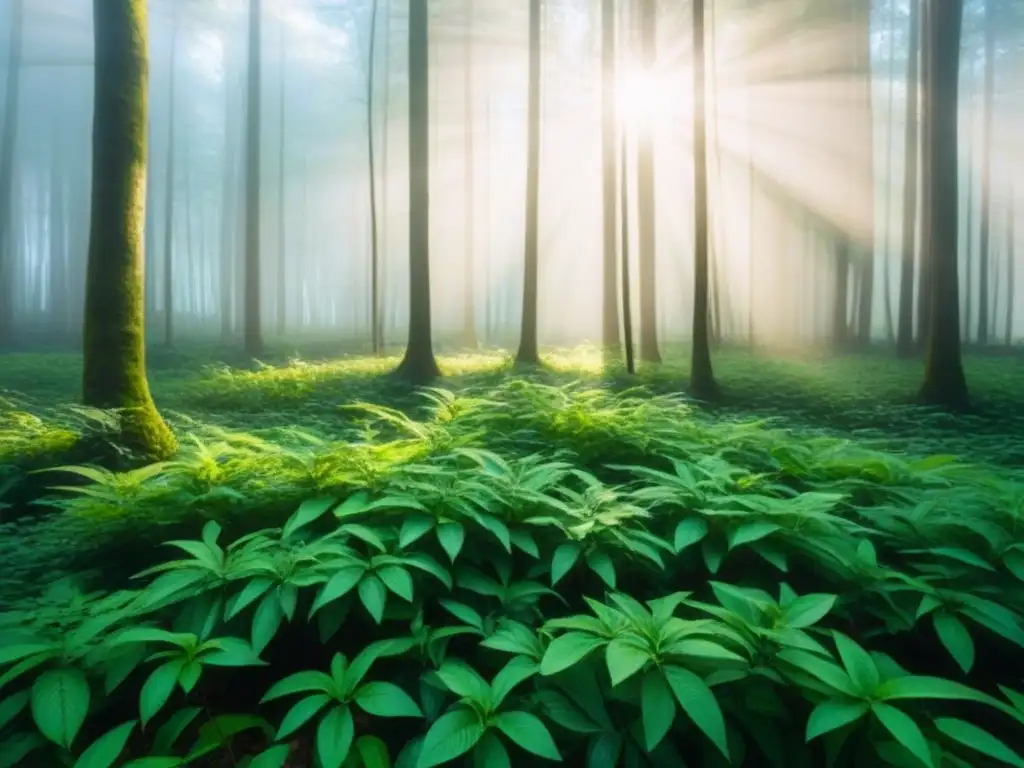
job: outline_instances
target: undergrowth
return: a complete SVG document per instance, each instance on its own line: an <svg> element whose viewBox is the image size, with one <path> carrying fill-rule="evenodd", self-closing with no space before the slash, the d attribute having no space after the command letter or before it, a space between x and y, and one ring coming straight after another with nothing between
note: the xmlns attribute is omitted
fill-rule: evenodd
<svg viewBox="0 0 1024 768"><path fill-rule="evenodd" d="M170 462L113 472L81 460L57 466L29 448L64 430L51 459L86 434L102 440L104 415L13 402L3 417L32 427L9 477L52 489L1 527L0 766L322 766L532 765L555 760L590 766L773 765L1020 766L1024 731L1024 538L1024 486L1014 458L1013 419L960 421L890 402L888 407L916 431L883 432L866 404L839 429L831 418L767 407L706 409L670 393L665 373L600 379L580 364L570 382L567 358L529 379L483 370L468 356L452 366L455 386L414 392L376 378L376 362L310 363L248 371L222 368L168 382L163 393L184 447ZM1006 370L993 378L992 401L1009 396ZM239 428L260 411L277 410L261 430ZM167 540L180 558L168 561L156 545ZM0 450L20 429L0 429Z"/></svg>

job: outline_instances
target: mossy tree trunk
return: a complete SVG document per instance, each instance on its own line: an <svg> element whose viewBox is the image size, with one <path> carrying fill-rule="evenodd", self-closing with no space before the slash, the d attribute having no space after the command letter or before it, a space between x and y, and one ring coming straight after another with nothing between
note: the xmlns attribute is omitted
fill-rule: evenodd
<svg viewBox="0 0 1024 768"><path fill-rule="evenodd" d="M538 239L540 132L541 24L541 0L529 0L529 62L527 162L523 299L520 342L516 358L518 364L539 364L538 325Z"/></svg>
<svg viewBox="0 0 1024 768"><path fill-rule="evenodd" d="M395 373L416 385L428 383L440 375L432 345L430 280L429 195L430 178L429 167L429 119L429 13L428 0L408 0L409 26L408 53L409 101L409 269L410 273L409 290L410 307L408 341L404 356Z"/></svg>
<svg viewBox="0 0 1024 768"><path fill-rule="evenodd" d="M146 380L144 334L144 253L143 242L146 172L147 81L148 77L146 6L144 0L108 0L94 3L95 65L95 105L92 149L93 153L92 200L86 286L84 341L83 403L94 407L123 409L122 422L123 441L134 450L152 457L167 457L175 448L175 438L154 407Z"/></svg>
<svg viewBox="0 0 1024 768"><path fill-rule="evenodd" d="M942 0L930 4L927 27L929 48L927 81L934 87L924 116L928 123L929 155L926 160L926 187L930 188L928 220L931 229L930 238L931 257L925 369L924 381L919 394L924 403L956 410L966 409L969 404L967 387L961 357L958 263L958 111L959 67L963 8L961 0Z"/></svg>
<svg viewBox="0 0 1024 768"><path fill-rule="evenodd" d="M13 339L15 254L14 239L12 235L14 170L14 152L17 140L17 129L20 100L21 63L23 47L23 32L24 0L9 0L9 43L5 92L3 134L0 143L0 345L9 344Z"/></svg>
<svg viewBox="0 0 1024 768"><path fill-rule="evenodd" d="M691 394L702 399L712 399L718 392L711 361L709 330L709 283L707 158L706 135L705 21L704 0L693 0L693 141L694 163L694 292L690 382L689 389Z"/></svg>

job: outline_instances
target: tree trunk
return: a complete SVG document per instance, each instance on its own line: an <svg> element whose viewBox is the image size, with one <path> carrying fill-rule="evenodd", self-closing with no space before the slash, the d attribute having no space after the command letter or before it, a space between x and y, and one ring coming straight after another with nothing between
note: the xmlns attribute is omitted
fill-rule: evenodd
<svg viewBox="0 0 1024 768"><path fill-rule="evenodd" d="M864 108L862 130L859 140L865 143L865 161L872 169L874 165L874 134L871 50L871 0L858 0L853 7L858 30L856 40L854 61L863 81ZM874 172L869 175L868 231L860 247L859 280L859 294L857 316L857 344L866 348L871 342L872 320L874 303L875 249Z"/></svg>
<svg viewBox="0 0 1024 768"><path fill-rule="evenodd" d="M279 181L277 221L278 235L278 259L276 296L277 322L277 333L280 338L285 335L287 327L287 287L289 274L286 256L286 217L287 213L286 198L287 183L286 172L286 78L287 69L286 44L286 24L283 18L280 22L280 64L278 101L279 101L278 165L280 177ZM376 0L374 1L374 14L376 11Z"/></svg>
<svg viewBox="0 0 1024 768"><path fill-rule="evenodd" d="M849 310L850 244L849 240L845 233L838 233L835 243L835 275L832 326L832 338L834 347L838 350L843 350L849 345L849 322L848 318Z"/></svg>
<svg viewBox="0 0 1024 768"><path fill-rule="evenodd" d="M370 313L372 353L376 356L382 355L382 348L379 319L380 311L379 260L375 152L375 143L373 111L375 88L377 23L379 0L373 0L370 24L366 92L367 160L369 183L370 232L371 250L370 256L371 266L371 306Z"/></svg>
<svg viewBox="0 0 1024 768"><path fill-rule="evenodd" d="M236 200L237 190L235 141L233 141L235 124L232 116L236 114L232 108L233 79L226 59L225 64L224 99L225 107L224 122L223 171L224 175L221 202L219 273L219 305L222 340L227 340L232 334L234 312L233 303L236 253L235 248L237 231Z"/></svg>
<svg viewBox="0 0 1024 768"><path fill-rule="evenodd" d="M247 356L254 358L262 354L260 263L260 218L261 154L260 150L261 94L261 0L250 0L249 13L248 64L246 122L246 172L245 191L246 197L245 230L244 301L244 316L243 323L244 349Z"/></svg>
<svg viewBox="0 0 1024 768"><path fill-rule="evenodd" d="M923 4L921 13L923 33L922 37L921 108L922 117L920 138L921 146L921 242L919 250L917 310L917 327L916 346L922 350L926 347L931 301L932 280L931 273L934 241L931 217L933 209L931 201L933 188L929 180L933 177L930 165L933 155L931 150L933 127L931 120L927 117L932 112L931 105L935 84L931 79L933 75L932 63L934 48L934 41L931 35L931 17L934 12L934 3L927 0L921 0ZM960 0L955 0L959 6Z"/></svg>
<svg viewBox="0 0 1024 768"><path fill-rule="evenodd" d="M5 93L3 134L0 146L0 347L14 341L13 329L15 318L14 306L15 256L13 225L14 152L17 142L17 132L20 107L21 70L24 30L24 0L10 0L10 28Z"/></svg>
<svg viewBox="0 0 1024 768"><path fill-rule="evenodd" d="M930 303L928 318L925 373L920 395L922 402L952 409L966 409L969 405L967 388L961 358L958 269L958 206L957 181L959 57L962 23L962 0L946 0L931 4L928 14L928 64L927 81L933 88L926 115L930 137L927 164L926 188L931 188L929 222L931 233Z"/></svg>
<svg viewBox="0 0 1024 768"><path fill-rule="evenodd" d="M616 222L617 216L616 147L616 79L615 8L614 0L602 0L602 37L601 60L603 197L603 287L602 310L602 345L609 352L620 348L619 321L619 297L617 287L617 261Z"/></svg>
<svg viewBox="0 0 1024 768"><path fill-rule="evenodd" d="M921 46L920 42L922 25L920 4L922 0L910 0L910 11L904 145L905 158L904 171L902 240L897 329L897 354L901 359L912 356L914 344L914 286L918 215L917 211L918 165L919 150L918 143L919 130L918 111L920 100L919 67L921 60Z"/></svg>
<svg viewBox="0 0 1024 768"><path fill-rule="evenodd" d="M1006 269L1007 273L1006 284L1006 307L1004 345L1012 348L1013 340L1014 305L1015 297L1015 238L1016 234L1014 225L1015 207L1014 187L1010 187L1006 223L1007 230L1006 237Z"/></svg>
<svg viewBox="0 0 1024 768"><path fill-rule="evenodd" d="M629 214L627 163L627 143L626 132L623 130L621 140L620 165L620 201L622 221L621 226L621 238L622 306L624 347L626 362L626 369L629 374L635 374L636 370L635 362L634 337L632 318L631 286L629 257Z"/></svg>
<svg viewBox="0 0 1024 768"><path fill-rule="evenodd" d="M464 258L465 272L463 277L464 285L464 301L463 342L466 347L475 349L478 345L476 329L475 282L475 270L474 183L474 134L473 83L474 0L465 0L466 26L463 48L463 79L465 116L464 161Z"/></svg>
<svg viewBox="0 0 1024 768"><path fill-rule="evenodd" d="M121 427L124 443L140 453L160 459L169 456L175 449L175 438L156 410L148 388L145 370L143 249L146 161L147 89L147 34L145 0L119 0L94 3L95 69L92 156L92 193L84 326L83 403L96 408L121 408Z"/></svg>
<svg viewBox="0 0 1024 768"><path fill-rule="evenodd" d="M694 163L694 292L691 361L690 392L694 397L710 399L717 395L717 385L714 378L710 352L709 336L708 212L705 95L705 43L704 0L693 0L693 139Z"/></svg>
<svg viewBox="0 0 1024 768"><path fill-rule="evenodd" d="M176 126L175 111L178 24L177 15L177 6L175 6L172 33L169 67L168 106L168 138L165 170L164 233L163 266L164 342L167 347L172 346L174 342L174 238L174 213Z"/></svg>
<svg viewBox="0 0 1024 768"><path fill-rule="evenodd" d="M409 277L409 320L408 341L404 356L395 373L415 384L424 384L441 375L432 348L430 277L430 199L429 28L429 10L427 0L408 0L409 26L408 51L409 103Z"/></svg>
<svg viewBox="0 0 1024 768"><path fill-rule="evenodd" d="M994 79L996 52L995 44L997 17L995 0L987 0L985 15L985 61L982 152L981 178L980 235L978 285L978 320L977 343L981 348L988 345L990 324L989 313L989 271L992 258L990 243L992 196L992 141L994 110Z"/></svg>
<svg viewBox="0 0 1024 768"><path fill-rule="evenodd" d="M890 0L889 7L890 15L888 57L888 84L885 135L886 143L885 202L885 226L883 240L885 244L883 282L885 321L887 340L890 345L895 345L896 338L891 291L892 198L892 186L891 178L894 141L892 133L893 106L894 102L895 63L896 11L895 0Z"/></svg>
<svg viewBox="0 0 1024 768"><path fill-rule="evenodd" d="M652 116L643 114L638 137L637 172L639 258L640 340L639 356L643 362L661 363L657 330L656 203L654 157L654 121ZM642 66L647 77L653 76L657 54L657 0L641 0L640 13Z"/></svg>
<svg viewBox="0 0 1024 768"><path fill-rule="evenodd" d="M529 70L526 202L523 297L520 343L516 359L518 363L539 365L538 326L538 247L539 168L540 156L540 98L541 58L541 0L530 0L529 11Z"/></svg>
<svg viewBox="0 0 1024 768"><path fill-rule="evenodd" d="M55 136L52 143L53 153L50 177L49 199L50 213L49 252L49 282L48 323L55 336L63 338L68 330L67 260L66 203L66 186L67 158L62 136Z"/></svg>

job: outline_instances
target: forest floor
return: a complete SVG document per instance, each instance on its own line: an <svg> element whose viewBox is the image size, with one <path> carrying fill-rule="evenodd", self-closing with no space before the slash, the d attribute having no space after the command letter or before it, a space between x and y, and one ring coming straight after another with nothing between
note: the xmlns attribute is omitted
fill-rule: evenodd
<svg viewBox="0 0 1024 768"><path fill-rule="evenodd" d="M90 466L98 454L117 454L107 439L109 416L73 405L79 388L81 358L65 353L10 354L0 357L0 621L0 628L28 623L68 626L88 603L130 585L128 577L163 558L152 546L174 538L197 538L205 522L217 519L228 540L281 523L305 500L326 494L343 496L354 489L387 489L408 466L467 457L500 475L496 462L562 462L606 489L626 489L675 467L678 482L687 483L680 461L717 482L740 473L746 490L763 486L762 495L785 493L777 483L828 498L900 561L924 545L946 551L939 561L978 572L946 574L965 584L995 568L1024 580L1024 549L1011 551L1024 527L1024 357L969 357L965 364L976 412L951 416L912 404L921 374L921 361L899 362L881 354L770 359L735 350L719 350L714 365L725 396L712 407L679 396L686 382L686 350L669 348L664 366L642 365L636 377L605 366L595 349L552 351L544 368L522 376L501 352L441 356L437 388L418 392L384 374L397 364L397 358L331 357L311 346L299 357L270 353L258 368L235 367L213 347L150 351L150 383L158 406L181 438L181 452L172 461L116 473ZM784 513L747 542L762 560L787 571ZM1014 676L990 669L980 655L975 670L982 687ZM703 542L706 566L715 577L727 551L713 553ZM965 671L971 663L940 634L941 642ZM983 516L993 527L962 523L965 514ZM959 674L947 657L935 674ZM1023 619L1018 629L995 634L1024 640ZM1004 602L1014 610L1022 602L1018 590ZM768 545L772 535L779 535L782 549Z"/></svg>

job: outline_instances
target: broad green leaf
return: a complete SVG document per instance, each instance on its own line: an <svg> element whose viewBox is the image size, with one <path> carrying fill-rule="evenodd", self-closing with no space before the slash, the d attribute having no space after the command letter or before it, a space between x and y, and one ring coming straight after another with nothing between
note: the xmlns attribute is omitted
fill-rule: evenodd
<svg viewBox="0 0 1024 768"><path fill-rule="evenodd" d="M497 736L492 732L486 732L474 748L472 754L473 768L511 768L511 760L505 747Z"/></svg>
<svg viewBox="0 0 1024 768"><path fill-rule="evenodd" d="M26 756L45 746L49 743L37 733L30 733L20 732L11 735L0 742L0 768L13 768L26 765L23 760ZM40 763L32 763L36 766Z"/></svg>
<svg viewBox="0 0 1024 768"><path fill-rule="evenodd" d="M660 669L654 668L645 673L641 691L641 710L646 749L651 752L658 746L670 729L675 718L676 707L672 692Z"/></svg>
<svg viewBox="0 0 1024 768"><path fill-rule="evenodd" d="M252 648L257 655L263 652L276 635L284 619L284 614L280 601L275 593L271 592L265 595L254 613L250 638Z"/></svg>
<svg viewBox="0 0 1024 768"><path fill-rule="evenodd" d="M109 731L94 741L82 754L74 764L73 768L110 768L124 749L130 735L137 722L133 720L122 724Z"/></svg>
<svg viewBox="0 0 1024 768"><path fill-rule="evenodd" d="M809 718L806 729L806 742L836 730L856 721L869 712L870 706L868 702L861 700L840 700L827 700L817 705L812 712Z"/></svg>
<svg viewBox="0 0 1024 768"><path fill-rule="evenodd" d="M405 568L395 565L387 565L377 569L375 573L389 590L403 599L409 602L413 601L413 581L409 573Z"/></svg>
<svg viewBox="0 0 1024 768"><path fill-rule="evenodd" d="M505 734L511 741L527 751L544 758L556 761L561 761L561 756L548 730L541 720L530 713L519 711L511 711L498 714L494 720L495 726Z"/></svg>
<svg viewBox="0 0 1024 768"><path fill-rule="evenodd" d="M927 741L914 721L907 714L896 708L883 702L872 702L871 711L894 738L912 754L930 768L934 766L933 759Z"/></svg>
<svg viewBox="0 0 1024 768"><path fill-rule="evenodd" d="M553 675L575 665L591 652L607 643L606 639L582 632L568 632L556 638L550 644L546 650L541 662L541 675Z"/></svg>
<svg viewBox="0 0 1024 768"><path fill-rule="evenodd" d="M439 525L436 529L436 536L441 546L444 550L453 564L462 549L465 537L465 530L461 523L455 522L447 522Z"/></svg>
<svg viewBox="0 0 1024 768"><path fill-rule="evenodd" d="M875 663L868 652L852 640L841 633L833 631L833 637L843 665L860 694L871 695L879 685L880 677Z"/></svg>
<svg viewBox="0 0 1024 768"><path fill-rule="evenodd" d="M607 768L611 766L617 766L623 749L623 739L619 734L613 731L605 731L590 739L588 743L586 763L586 768Z"/></svg>
<svg viewBox="0 0 1024 768"><path fill-rule="evenodd" d="M582 551L581 545L571 542L559 545L554 552L551 563L551 585L555 586L572 568L578 560Z"/></svg>
<svg viewBox="0 0 1024 768"><path fill-rule="evenodd" d="M229 601L225 613L225 621L229 620L246 608L270 589L274 584L273 579L257 577L248 581L244 588Z"/></svg>
<svg viewBox="0 0 1024 768"><path fill-rule="evenodd" d="M798 598L788 605L783 612L782 616L777 623L793 629L803 629L814 625L827 615L834 605L837 599L835 595L825 594L808 594Z"/></svg>
<svg viewBox="0 0 1024 768"><path fill-rule="evenodd" d="M382 621L387 598L387 591L381 579L372 573L367 575L358 583L358 592L360 600L377 625Z"/></svg>
<svg viewBox="0 0 1024 768"><path fill-rule="evenodd" d="M988 704L994 701L991 697L962 684L939 677L909 675L888 680L880 685L875 693L880 700L915 699L964 700Z"/></svg>
<svg viewBox="0 0 1024 768"><path fill-rule="evenodd" d="M0 731L10 722L29 706L31 694L29 690L22 690L0 701Z"/></svg>
<svg viewBox="0 0 1024 768"><path fill-rule="evenodd" d="M261 703L265 703L274 699L298 693L315 692L332 694L334 690L334 683L331 677L321 672L313 670L308 670L295 673L275 683L261 699Z"/></svg>
<svg viewBox="0 0 1024 768"><path fill-rule="evenodd" d="M357 689L355 696L355 701L363 710L372 715L383 717L397 717L402 716L419 717L423 714L415 701L403 690L399 686L386 682L370 682Z"/></svg>
<svg viewBox="0 0 1024 768"><path fill-rule="evenodd" d="M491 689L493 700L493 707L497 708L514 688L539 672L539 664L533 659L526 656L515 656L494 676L491 685Z"/></svg>
<svg viewBox="0 0 1024 768"><path fill-rule="evenodd" d="M290 755L291 751L290 745L284 744L270 747L254 757L248 768L284 768Z"/></svg>
<svg viewBox="0 0 1024 768"><path fill-rule="evenodd" d="M520 528L510 530L511 541L514 546L523 552L534 558L540 558L540 551L535 539L531 533Z"/></svg>
<svg viewBox="0 0 1024 768"><path fill-rule="evenodd" d="M281 740L288 737L304 725L333 700L325 694L314 694L303 699L296 703L287 713L280 724L275 740Z"/></svg>
<svg viewBox="0 0 1024 768"><path fill-rule="evenodd" d="M468 605L445 598L442 598L437 602L446 610L461 621L468 625L481 630L483 629L483 620L479 613Z"/></svg>
<svg viewBox="0 0 1024 768"><path fill-rule="evenodd" d="M410 515L404 518L399 533L399 546L404 549L412 544L421 538L434 528L436 524L436 520L424 515Z"/></svg>
<svg viewBox="0 0 1024 768"><path fill-rule="evenodd" d="M350 751L354 736L354 725L352 715L347 706L336 706L329 711L319 724L316 734L316 751L322 768L341 768Z"/></svg>
<svg viewBox="0 0 1024 768"><path fill-rule="evenodd" d="M203 710L199 707L188 707L177 710L158 730L153 740L152 751L158 753L167 753L171 752L174 744L185 730Z"/></svg>
<svg viewBox="0 0 1024 768"><path fill-rule="evenodd" d="M473 710L464 707L460 707L443 715L433 723L424 738L417 762L417 768L431 768L456 759L474 747L484 733L485 728L479 717Z"/></svg>
<svg viewBox="0 0 1024 768"><path fill-rule="evenodd" d="M35 680L31 692L31 712L41 734L54 743L68 750L84 722L90 704L90 691L87 679L82 671L76 668L63 668L46 671Z"/></svg>
<svg viewBox="0 0 1024 768"><path fill-rule="evenodd" d="M198 682L203 669L202 665L198 660L187 661L178 675L178 683L185 694L189 694Z"/></svg>
<svg viewBox="0 0 1024 768"><path fill-rule="evenodd" d="M344 566L336 572L318 593L310 612L311 616L325 605L345 595L358 584L365 574L365 566Z"/></svg>
<svg viewBox="0 0 1024 768"><path fill-rule="evenodd" d="M38 654L43 654L56 651L54 644L32 643L24 643L26 644L8 645L5 647L0 647L0 666L7 665Z"/></svg>
<svg viewBox="0 0 1024 768"><path fill-rule="evenodd" d="M238 638L224 637L211 642L212 650L203 654L201 661L205 665L228 667L259 666L266 666L267 662L260 659L258 653L246 642Z"/></svg>
<svg viewBox="0 0 1024 768"><path fill-rule="evenodd" d="M369 735L365 735L356 739L354 750L362 764L362 768L390 768L391 764L389 751L387 745L379 738Z"/></svg>
<svg viewBox="0 0 1024 768"><path fill-rule="evenodd" d="M759 541L780 530L782 527L777 524L765 521L754 521L756 522L745 523L729 533L728 538L728 549L734 549L744 545Z"/></svg>
<svg viewBox="0 0 1024 768"><path fill-rule="evenodd" d="M940 733L968 748L978 752L997 761L1001 764L1018 768L1024 768L1024 759L1003 742L977 726L956 718L936 718L934 724Z"/></svg>
<svg viewBox="0 0 1024 768"><path fill-rule="evenodd" d="M257 728L263 731L264 736L268 738L273 734L273 730L263 718L251 715L222 714L215 716L203 723L200 727L198 737L188 753L187 758L190 762L203 756L217 751L230 744L234 736L240 733Z"/></svg>
<svg viewBox="0 0 1024 768"><path fill-rule="evenodd" d="M715 574L719 571L722 562L727 552L725 544L719 537L705 537L701 542L701 554L710 573Z"/></svg>
<svg viewBox="0 0 1024 768"><path fill-rule="evenodd" d="M601 550L594 549L587 553L585 557L587 565L605 584L610 589L614 590L616 587L616 570L609 554Z"/></svg>
<svg viewBox="0 0 1024 768"><path fill-rule="evenodd" d="M161 710L168 700L186 663L184 659L179 658L167 662L155 669L147 679L140 693L140 717L143 727Z"/></svg>
<svg viewBox="0 0 1024 768"><path fill-rule="evenodd" d="M282 538L288 539L299 529L317 520L337 503L337 498L320 498L307 500L301 503L298 509L285 522L282 533Z"/></svg>
<svg viewBox="0 0 1024 768"><path fill-rule="evenodd" d="M511 552L511 540L509 531L507 525L499 519L491 515L481 514L479 518L480 523L492 533L500 542L507 552Z"/></svg>
<svg viewBox="0 0 1024 768"><path fill-rule="evenodd" d="M708 525L705 519L700 517L691 517L680 522L675 529L673 546L677 553L699 542L705 538L709 530Z"/></svg>
<svg viewBox="0 0 1024 768"><path fill-rule="evenodd" d="M712 691L699 676L687 669L674 665L666 665L661 668L667 681L684 712L718 749L728 761L729 751L724 720L721 709Z"/></svg>
<svg viewBox="0 0 1024 768"><path fill-rule="evenodd" d="M933 614L933 622L936 633L941 642L965 674L969 673L974 664L975 656L975 647L970 633L960 619L953 614L943 611L939 611Z"/></svg>
<svg viewBox="0 0 1024 768"><path fill-rule="evenodd" d="M646 663L652 660L649 650L633 641L621 638L616 638L609 643L606 650L606 662L613 687L617 685L643 668Z"/></svg>
<svg viewBox="0 0 1024 768"><path fill-rule="evenodd" d="M445 661L435 674L456 696L478 699L483 699L489 695L489 686L475 670L463 661L456 659L450 659Z"/></svg>
<svg viewBox="0 0 1024 768"><path fill-rule="evenodd" d="M563 728L572 732L583 734L593 734L601 732L601 728L579 708L565 696L557 691L544 687L536 693L537 700L548 719Z"/></svg>
<svg viewBox="0 0 1024 768"><path fill-rule="evenodd" d="M812 653L797 649L784 649L776 654L776 659L792 665L802 672L816 678L837 692L853 697L860 695L849 675L841 668L832 662Z"/></svg>

